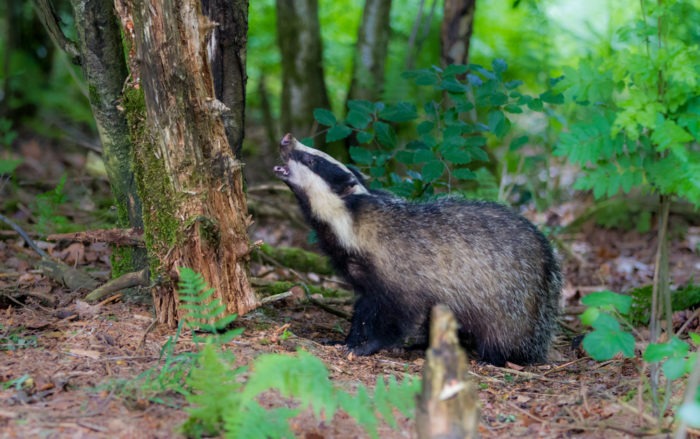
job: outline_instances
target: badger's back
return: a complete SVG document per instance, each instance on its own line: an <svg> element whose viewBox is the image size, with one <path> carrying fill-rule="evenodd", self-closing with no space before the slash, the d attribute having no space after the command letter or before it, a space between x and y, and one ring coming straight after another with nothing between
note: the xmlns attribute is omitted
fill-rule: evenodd
<svg viewBox="0 0 700 439"><path fill-rule="evenodd" d="M386 287L373 291L387 292L401 308L414 312L413 322L422 325L429 309L436 303L444 303L452 309L459 321L464 338L480 350L480 357L497 364L506 360L525 363L544 362L557 315L561 278L557 262L549 243L529 221L498 204L447 198L428 203L413 203L390 197L362 196L353 204L355 237L366 261L365 270L373 272L370 280L364 273L359 276L360 282L383 283Z"/></svg>

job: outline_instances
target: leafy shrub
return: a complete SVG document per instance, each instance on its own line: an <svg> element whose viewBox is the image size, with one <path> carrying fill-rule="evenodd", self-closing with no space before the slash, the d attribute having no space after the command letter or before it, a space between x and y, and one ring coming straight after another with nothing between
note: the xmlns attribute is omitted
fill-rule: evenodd
<svg viewBox="0 0 700 439"><path fill-rule="evenodd" d="M443 69L436 67L403 73L403 78L413 80L417 86L429 87L439 97L426 103L420 109L412 102L401 102L390 104L357 100L348 102L348 112L345 120L338 120L331 111L316 108L314 115L319 124L329 127L326 133L326 141L331 142L351 138L356 145L349 148L351 159L373 178L371 184L372 188L386 188L398 194L411 198L419 198L439 192L449 192L464 189L478 180L490 182L493 189L494 176L485 165L491 160L485 148L490 141L500 144L509 138L509 150L516 151L528 142L528 136L512 136L512 115L523 113L525 108L543 112L545 103L562 103L563 97L548 90L535 98L517 91L522 81L504 81L507 64L502 60L494 60L491 70L478 65L451 65ZM414 139L404 144L399 139L398 128L415 129ZM492 197L498 194L490 191Z"/></svg>
<svg viewBox="0 0 700 439"><path fill-rule="evenodd" d="M556 155L565 156L572 162L580 165L584 171L576 183L578 189L591 189L596 198L613 195L639 187L665 194L683 197L696 204L700 204L700 151L697 146L700 139L700 83L699 79L700 49L696 43L696 36L683 24L691 1L657 2L643 1L643 17L620 28L617 34L621 48L610 58L583 60L577 68L564 67L565 76L556 89L563 91L568 101L576 103L580 111L580 119L569 126L568 132L562 134L555 150Z"/></svg>

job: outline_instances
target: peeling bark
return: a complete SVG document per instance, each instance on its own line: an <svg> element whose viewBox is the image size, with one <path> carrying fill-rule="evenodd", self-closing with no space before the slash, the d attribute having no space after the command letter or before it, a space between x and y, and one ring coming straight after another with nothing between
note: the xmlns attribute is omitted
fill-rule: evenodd
<svg viewBox="0 0 700 439"><path fill-rule="evenodd" d="M281 119L282 131L294 133L296 137L301 138L315 134L317 127L313 117L313 109L318 108L331 108L323 72L322 48L317 0L276 0L278 42L282 59L282 80ZM322 146L323 138L316 138L314 143L316 147Z"/></svg>
<svg viewBox="0 0 700 439"><path fill-rule="evenodd" d="M443 66L451 64L467 64L476 5L476 0L445 0L443 20L441 30L441 59Z"/></svg>
<svg viewBox="0 0 700 439"><path fill-rule="evenodd" d="M390 32L390 19L391 0L366 0L361 25L359 29L351 83L348 94L347 100L353 100L357 99L374 101L381 99L384 84L385 62L387 57Z"/></svg>
<svg viewBox="0 0 700 439"><path fill-rule="evenodd" d="M132 135L140 136L135 158L138 184L144 205L143 212L146 244L152 257L152 278L159 281L152 291L158 320L174 327L179 319L175 287L179 267L185 266L201 273L231 313L244 314L260 304L248 280L247 267L250 252L246 230L249 223L242 179L242 164L232 152L221 115L230 111L217 97L208 54L211 32L218 25L201 13L199 0L163 0L143 1L117 0L117 7L128 39L133 42L130 65L133 79L127 101ZM229 126L240 130L233 135L242 137L243 111L239 108L230 115L240 118ZM238 59L244 59L245 46L237 47ZM245 12L239 11L232 14L238 20L245 18Z"/></svg>

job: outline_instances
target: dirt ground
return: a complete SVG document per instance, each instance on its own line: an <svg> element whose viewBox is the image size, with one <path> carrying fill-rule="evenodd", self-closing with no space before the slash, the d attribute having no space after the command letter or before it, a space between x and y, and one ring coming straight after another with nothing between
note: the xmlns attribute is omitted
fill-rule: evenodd
<svg viewBox="0 0 700 439"><path fill-rule="evenodd" d="M147 300L135 301L118 294L95 306L82 302L85 292L71 292L49 281L35 267L39 257L13 232L0 228L0 438L180 438L178 428L186 418L183 400L174 395L161 396L159 401L145 399L122 384L160 363L161 350L174 331L158 326L148 332L154 317ZM471 360L471 374L478 386L481 405L480 435L484 437L664 437L673 412L669 408L660 427L640 394L645 391L647 372L639 358L594 362L575 347L575 337L584 332L578 321L581 295L604 289L622 291L651 282L656 238L654 232L642 233L598 228L590 224L574 234L556 236L567 279L562 302L562 330L546 365L498 368ZM242 364L265 352L294 352L299 346L322 358L335 382L349 389L358 382L372 387L378 375L420 375L424 360L421 351L390 351L367 357L348 357L342 349L318 342L322 340L342 340L349 322L308 303L290 301L270 304L236 320L246 330L229 344ZM54 156L56 169L46 169L46 154L30 144L22 152L25 162L19 173L24 185L12 191L20 206L12 217L30 230L33 219L28 207L38 190L68 168L84 169L82 156ZM673 285L690 283L700 268L700 228L676 216L671 224L675 232L670 254ZM105 280L109 272L109 247L103 244L49 243L34 237L54 257ZM339 414L331 421L321 422L305 411L291 424L297 438L348 438L368 436L347 415ZM292 227L288 220L259 218L251 236L274 245L297 245L305 243L306 230ZM94 181L84 175L70 175L75 187L83 192L83 204L64 214L76 223L89 224L96 207L91 200L109 190L103 181ZM535 223L567 224L586 207L580 200L553 207L542 214L526 213ZM397 431L382 425L380 438L416 437L413 420L401 419ZM277 266L252 264L252 274L270 279L293 278L293 274ZM683 331L697 331L698 319L692 310L674 313L674 326L678 329L691 318ZM178 352L194 348L187 334L179 338ZM671 405L680 401L684 388L672 387ZM290 403L269 394L264 402L273 406ZM0 181L0 197L11 191ZM332 280L311 276L322 283ZM40 171L41 179L29 177ZM279 336L286 330L293 336Z"/></svg>

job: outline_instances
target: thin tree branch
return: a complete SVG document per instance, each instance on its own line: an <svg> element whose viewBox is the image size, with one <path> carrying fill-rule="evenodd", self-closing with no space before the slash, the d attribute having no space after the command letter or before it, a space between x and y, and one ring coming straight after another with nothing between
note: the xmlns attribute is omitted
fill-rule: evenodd
<svg viewBox="0 0 700 439"><path fill-rule="evenodd" d="M54 43L71 57L71 61L77 65L82 65L82 60L81 55L76 43L67 38L59 26L59 19L52 5L49 0L33 0L33 4L39 18Z"/></svg>

